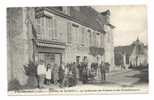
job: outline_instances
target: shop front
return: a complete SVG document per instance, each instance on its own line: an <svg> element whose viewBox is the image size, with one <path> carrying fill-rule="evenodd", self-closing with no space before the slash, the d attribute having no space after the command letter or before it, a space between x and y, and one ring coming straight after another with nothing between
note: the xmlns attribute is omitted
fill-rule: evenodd
<svg viewBox="0 0 154 100"><path fill-rule="evenodd" d="M62 57L64 53L65 47L64 43L55 42L51 41L53 42L49 41L51 42L41 41L37 41L37 43L36 52L37 52L35 57L36 62L37 62L39 63L42 59L45 63L45 65L50 64L58 64L56 65L60 66L62 62Z"/></svg>

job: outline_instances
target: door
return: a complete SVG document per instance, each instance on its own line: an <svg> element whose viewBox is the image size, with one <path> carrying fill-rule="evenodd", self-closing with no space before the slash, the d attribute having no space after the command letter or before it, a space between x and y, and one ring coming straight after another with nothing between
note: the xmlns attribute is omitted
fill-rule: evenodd
<svg viewBox="0 0 154 100"><path fill-rule="evenodd" d="M38 61L43 60L45 63L45 65L53 63L58 64L56 65L60 66L62 59L62 54L50 53L40 53L39 52Z"/></svg>
<svg viewBox="0 0 154 100"><path fill-rule="evenodd" d="M51 65L52 62L52 65L55 61L55 55L51 53L47 53L46 55L45 53L45 59L46 65L49 64Z"/></svg>
<svg viewBox="0 0 154 100"><path fill-rule="evenodd" d="M56 63L59 67L61 64L61 59L62 61L61 57L62 58L61 54L55 54L55 65Z"/></svg>

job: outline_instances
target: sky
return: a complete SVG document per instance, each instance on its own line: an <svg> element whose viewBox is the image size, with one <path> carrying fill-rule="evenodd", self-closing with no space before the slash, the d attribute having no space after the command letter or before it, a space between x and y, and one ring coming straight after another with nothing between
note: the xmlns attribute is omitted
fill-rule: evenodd
<svg viewBox="0 0 154 100"><path fill-rule="evenodd" d="M114 46L119 46L128 45L130 44L137 39L137 37L145 44L147 45L147 27L147 15L146 10L147 12L146 6L142 5L135 5L127 6L129 5L125 5L123 6L93 6L93 8L99 12L102 12L108 9L111 11L111 15L110 18L111 24L115 26L115 29L113 30L114 42Z"/></svg>

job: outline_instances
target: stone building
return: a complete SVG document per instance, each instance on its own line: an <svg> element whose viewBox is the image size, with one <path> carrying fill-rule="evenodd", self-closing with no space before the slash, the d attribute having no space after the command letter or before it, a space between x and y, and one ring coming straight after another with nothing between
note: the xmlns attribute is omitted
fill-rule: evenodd
<svg viewBox="0 0 154 100"><path fill-rule="evenodd" d="M143 45L145 44L143 43L137 38L137 40L132 43L134 44L131 44L135 47L134 48L131 55L130 54L129 63L132 67L135 66L133 67L142 66L147 66L148 62L148 50L147 46Z"/></svg>
<svg viewBox="0 0 154 100"><path fill-rule="evenodd" d="M123 65L127 67L133 66L131 67L143 66L147 66L148 64L148 50L147 46L143 43L137 38L138 39L131 44L127 46L123 46L115 47L114 52L115 61L115 65Z"/></svg>
<svg viewBox="0 0 154 100"><path fill-rule="evenodd" d="M75 62L77 60L81 61L85 57L87 57L89 62L103 61L107 62L111 65L109 70L112 70L114 63L114 58L113 37L112 33L114 26L110 22L110 12L109 10L100 13L95 10L91 7L85 6L77 7L68 7L34 7L26 8L28 7L22 8L7 8L7 36L8 58L8 82L11 82L13 80L18 80L21 85L26 85L28 77L23 73L25 72L23 66L27 64L31 61L37 63L41 60L44 60L46 64L53 62L59 65L63 62L67 63L71 62Z"/></svg>

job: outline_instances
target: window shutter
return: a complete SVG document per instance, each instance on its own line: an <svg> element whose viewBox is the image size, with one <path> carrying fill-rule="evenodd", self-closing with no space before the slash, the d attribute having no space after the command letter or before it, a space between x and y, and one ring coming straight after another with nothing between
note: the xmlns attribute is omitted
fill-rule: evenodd
<svg viewBox="0 0 154 100"><path fill-rule="evenodd" d="M67 42L70 43L72 42L72 38L71 29L71 23L67 23Z"/></svg>
<svg viewBox="0 0 154 100"><path fill-rule="evenodd" d="M93 43L94 48L96 45L96 35L94 31L93 34L93 38L94 36Z"/></svg>
<svg viewBox="0 0 154 100"><path fill-rule="evenodd" d="M38 29L37 33L40 34L41 32L41 27L40 22L40 18L38 18L36 19L37 23L37 31Z"/></svg>
<svg viewBox="0 0 154 100"><path fill-rule="evenodd" d="M82 30L82 41L81 39L82 43L83 45L84 43L85 31L83 27Z"/></svg>
<svg viewBox="0 0 154 100"><path fill-rule="evenodd" d="M53 31L54 37L53 35L54 39L58 39L57 26L57 21L58 20L54 19L54 24Z"/></svg>
<svg viewBox="0 0 154 100"><path fill-rule="evenodd" d="M92 35L91 37L91 31L87 31L89 32L89 46L91 46L91 39Z"/></svg>
<svg viewBox="0 0 154 100"><path fill-rule="evenodd" d="M54 33L53 26L54 28L53 23L53 18L50 18L48 22L49 22L49 29L50 39L54 39Z"/></svg>

